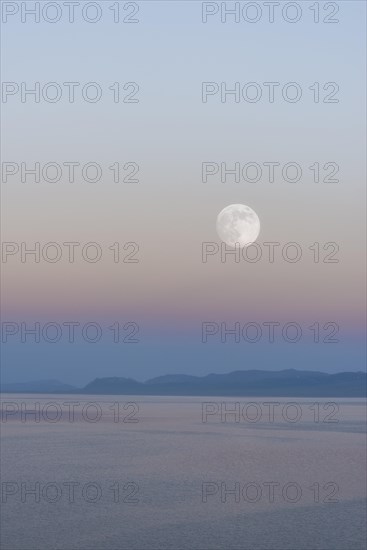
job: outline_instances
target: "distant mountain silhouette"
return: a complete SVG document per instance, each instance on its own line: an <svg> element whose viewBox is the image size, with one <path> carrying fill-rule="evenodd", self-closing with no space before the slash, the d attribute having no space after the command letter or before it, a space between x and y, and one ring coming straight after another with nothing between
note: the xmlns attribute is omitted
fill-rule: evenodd
<svg viewBox="0 0 367 550"><path fill-rule="evenodd" d="M315 371L302 371L293 369L277 371L254 370L236 371L225 374L210 374L202 377L182 374L160 376L141 383L130 378L116 377L97 378L82 388L73 387L54 380L12 384L4 384L1 391L12 393L68 393L130 395L160 395L205 396L292 397L366 397L367 379L366 373L360 372L346 372L331 374Z"/></svg>

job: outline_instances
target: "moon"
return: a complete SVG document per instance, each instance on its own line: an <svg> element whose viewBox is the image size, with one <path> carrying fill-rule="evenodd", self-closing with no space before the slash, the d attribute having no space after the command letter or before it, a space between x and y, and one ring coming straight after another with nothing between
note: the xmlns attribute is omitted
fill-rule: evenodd
<svg viewBox="0 0 367 550"><path fill-rule="evenodd" d="M231 204L224 208L217 216L216 227L217 233L221 240L229 246L235 248L237 243L242 248L255 242L260 232L260 221L258 216L254 210L248 206L241 204Z"/></svg>

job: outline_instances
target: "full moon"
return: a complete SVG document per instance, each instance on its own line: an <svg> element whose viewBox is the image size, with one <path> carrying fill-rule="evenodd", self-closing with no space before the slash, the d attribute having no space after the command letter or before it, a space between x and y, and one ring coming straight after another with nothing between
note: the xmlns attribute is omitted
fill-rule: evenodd
<svg viewBox="0 0 367 550"><path fill-rule="evenodd" d="M241 204L232 204L224 208L217 216L216 228L218 235L223 242L232 247L235 248L237 243L242 248L255 242L260 232L260 222L259 218L254 210L248 206Z"/></svg>

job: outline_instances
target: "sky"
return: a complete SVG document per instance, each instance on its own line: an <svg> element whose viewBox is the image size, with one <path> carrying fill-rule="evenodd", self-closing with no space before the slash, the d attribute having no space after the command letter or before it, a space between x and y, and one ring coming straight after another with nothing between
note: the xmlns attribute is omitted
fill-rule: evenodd
<svg viewBox="0 0 367 550"><path fill-rule="evenodd" d="M40 22L25 14L21 2L2 2L2 296L3 380L16 381L55 378L80 385L101 376L128 376L141 380L168 373L204 374L252 368L261 369L298 368L331 372L364 370L365 190L365 2L320 2L319 23L314 22L313 2L278 3L271 24L266 2L258 2L245 13L245 2L224 2L228 9L239 7L239 19L221 12L221 3L192 1L82 2L75 6L74 23L69 22L65 1L45 9L46 2L40 2ZM240 259L223 249L216 231L216 216L227 204L248 204L257 214L261 223L256 262L240 254ZM37 84L40 88L39 102L23 92ZM40 182L25 171L40 163ZM75 102L69 102L67 82L74 82ZM203 179L203 163L209 163L215 174ZM240 166L240 181L223 171ZM276 323L274 341L270 342L269 323ZM39 258L23 251L40 246ZM25 332L39 323L39 337ZM274 101L269 101L269 82L274 83ZM274 163L274 181L269 181L269 163ZM273 263L269 258L269 243L275 243ZM74 341L70 343L70 323L75 323ZM74 181L70 181L70 163L75 163ZM87 18L100 17L94 24L83 19L82 8ZM70 262L70 244L74 242L74 262ZM289 261L295 252L301 254L299 261ZM114 23L115 10L119 3L119 21ZM236 326L241 335L225 333ZM26 9L35 7L36 2L25 2ZM119 343L114 341L119 323ZM239 94L220 94L236 89ZM96 90L103 94L94 102ZM302 96L293 102L295 91ZM218 252L203 256L205 250Z"/></svg>

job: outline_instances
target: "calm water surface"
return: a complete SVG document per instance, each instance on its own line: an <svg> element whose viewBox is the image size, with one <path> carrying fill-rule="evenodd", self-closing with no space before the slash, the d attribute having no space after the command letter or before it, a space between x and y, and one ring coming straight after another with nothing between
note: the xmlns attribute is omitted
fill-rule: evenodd
<svg viewBox="0 0 367 550"><path fill-rule="evenodd" d="M2 396L1 451L2 496L1 541L3 550L146 550L361 550L366 548L365 514L366 510L366 464L365 401L358 399L222 398L125 396L25 395L6 394Z"/></svg>

